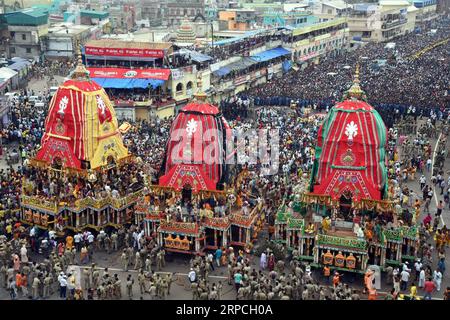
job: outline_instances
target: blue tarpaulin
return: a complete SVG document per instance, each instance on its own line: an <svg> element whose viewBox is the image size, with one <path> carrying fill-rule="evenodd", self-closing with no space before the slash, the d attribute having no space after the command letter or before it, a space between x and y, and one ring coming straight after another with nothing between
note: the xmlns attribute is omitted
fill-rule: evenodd
<svg viewBox="0 0 450 320"><path fill-rule="evenodd" d="M226 75L230 73L232 71L227 67L222 67L217 70L213 72L216 76L221 77Z"/></svg>
<svg viewBox="0 0 450 320"><path fill-rule="evenodd" d="M93 78L91 79L101 86L105 88L127 89L138 88L148 88L150 85L154 89L160 86L164 83L164 80L150 79L133 79L111 78Z"/></svg>
<svg viewBox="0 0 450 320"><path fill-rule="evenodd" d="M286 60L282 63L282 67L284 72L288 72L292 67L292 61L290 60Z"/></svg>
<svg viewBox="0 0 450 320"><path fill-rule="evenodd" d="M265 62L284 55L291 54L291 51L286 49L282 47L279 47L265 51L262 52L258 54L250 56L251 59L258 62Z"/></svg>
<svg viewBox="0 0 450 320"><path fill-rule="evenodd" d="M31 65L31 62L28 61L24 59L14 59L13 57L13 59L11 59L15 62L8 66L11 69L17 71L19 71Z"/></svg>

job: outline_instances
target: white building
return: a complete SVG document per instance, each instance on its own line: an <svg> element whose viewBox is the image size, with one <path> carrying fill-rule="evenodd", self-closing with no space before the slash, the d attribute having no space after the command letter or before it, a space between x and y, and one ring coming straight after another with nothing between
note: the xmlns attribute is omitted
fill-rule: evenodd
<svg viewBox="0 0 450 320"><path fill-rule="evenodd" d="M354 4L351 12L348 17L348 24L352 38L357 41L373 41L378 42L387 41L412 31L414 30L414 24L408 23L408 19L415 22L415 11L410 11L408 15L409 2L405 0L382 0L377 3L372 4L368 3Z"/></svg>
<svg viewBox="0 0 450 320"><path fill-rule="evenodd" d="M92 32L92 27L84 25L75 25L72 23L58 23L48 29L48 33L44 39L43 43L46 58L51 59L72 59L78 50L77 45L81 45L91 38Z"/></svg>
<svg viewBox="0 0 450 320"><path fill-rule="evenodd" d="M318 17L322 21L326 21L337 17L341 17L345 16L351 10L352 6L345 1L341 0L331 0L327 1L319 1L314 3L313 14Z"/></svg>

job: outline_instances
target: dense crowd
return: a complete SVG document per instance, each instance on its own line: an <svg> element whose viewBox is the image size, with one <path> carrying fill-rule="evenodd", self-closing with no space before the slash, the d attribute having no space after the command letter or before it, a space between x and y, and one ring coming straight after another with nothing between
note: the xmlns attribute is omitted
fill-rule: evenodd
<svg viewBox="0 0 450 320"><path fill-rule="evenodd" d="M426 48L447 38L449 31L449 20L446 18L435 23L431 28L437 28L437 33L411 33L395 40L395 49L387 49L385 43L370 43L362 47L344 54L336 58L324 58L320 64L311 66L301 71L292 71L243 93L241 97L251 97L256 105L289 105L293 100L300 106L315 105L320 108L331 107L335 102L340 100L343 94L349 87L352 81L353 68L359 61L360 67L360 76L362 89L366 90L368 102L376 107L381 111L388 110L398 110L402 112L413 106L417 114L429 115L431 110L435 111L439 117L449 117L449 97L448 87L450 71L449 69L450 41L420 54L417 58L415 54L422 52ZM380 60L385 60L387 64L378 68L374 68Z"/></svg>
<svg viewBox="0 0 450 320"><path fill-rule="evenodd" d="M435 69L441 56L448 60L448 45L444 45L411 60L409 55L442 39L446 26L441 24L434 35L408 35L396 41L396 54L374 44L370 44L333 62L327 61L303 72L293 73L221 103L221 108L232 130L251 129L278 129L279 147L270 144L269 151L279 151L279 159L264 163L249 164L246 158L232 170L229 183L235 187L236 201L231 204L209 197L184 203L181 196L161 197L146 191L152 210L163 211L168 220L199 222L198 218L211 216L222 217L234 209L245 215L260 203L268 232L260 240L272 239L277 209L284 203L291 209L295 204L295 195L303 191L314 160L314 148L320 123L326 112L348 87L351 80L351 71L329 77L328 72L342 70L345 65L353 65L360 56L368 56L367 60L388 59L387 67L378 71L371 70L368 63L362 62L362 87L367 90L369 101L378 107L389 127L389 144L387 148L388 177L392 183L389 192L395 201L395 212L377 217L376 221L361 216L361 232L373 234L374 240L379 236L377 226L387 227L394 222L419 226L420 246L413 267L405 263L396 268L387 267L385 284L393 287L385 299L398 299L404 293L413 298L422 293L427 299L435 292L442 292L441 284L445 273L445 251L450 243L449 232L439 219L449 206L450 178L443 165L432 170L432 139L441 137L438 155L446 157L448 132L445 87L448 83L448 64L441 65L439 72ZM71 202L84 197L122 197L132 189L156 183L163 163L172 119L131 122L132 127L124 136L124 143L137 158L136 162L92 176L66 176L59 173L30 167L26 159L34 154L42 136L46 112L44 107L34 106L27 99L35 92L21 92L17 100L11 101L12 113L11 124L1 132L6 154L16 154L21 164L16 170L13 166L0 171L0 211L0 285L8 290L12 299L30 296L34 299L49 298L58 290L61 299L108 299L133 298L136 278L141 298L147 294L153 299L165 299L170 294L172 282L185 284L191 291L193 299L214 300L223 298L230 284L238 299L263 300L327 300L360 300L364 294L348 285L353 277L328 268L314 272L309 264L298 262L298 250L288 253L283 246L269 246L260 252L258 266L253 262L256 248L235 249L231 247L223 248L190 259L188 277L162 272L166 265L166 251L157 244L155 235L145 235L141 225L93 233L89 231L58 234L53 230L41 231L37 227L22 225L15 213L21 192L47 199ZM124 282L119 275L96 265L102 262L96 257L105 254L117 254L124 273L134 269L138 275L127 274ZM227 281L217 283L209 276L217 268L227 268ZM81 264L81 283L77 283L74 270L68 266ZM415 181L420 183L421 194L417 194L407 183ZM430 203L435 196L439 201L435 212L431 212ZM276 170L269 175L264 174L276 161ZM49 93L40 92L43 101L49 102ZM392 85L397 77L401 77L402 85ZM293 99L300 108L289 108ZM417 121L424 116L425 124L419 126ZM430 72L434 72L434 82L429 81ZM388 110L390 105L395 105L394 113ZM245 151L254 151L249 143ZM237 180L238 172L247 172ZM419 77L416 83L411 82L412 77ZM305 107L316 109L310 114ZM374 293L369 292L369 299L374 298ZM407 91L394 92L400 87ZM448 288L444 297L450 298ZM393 81L380 80L382 76Z"/></svg>

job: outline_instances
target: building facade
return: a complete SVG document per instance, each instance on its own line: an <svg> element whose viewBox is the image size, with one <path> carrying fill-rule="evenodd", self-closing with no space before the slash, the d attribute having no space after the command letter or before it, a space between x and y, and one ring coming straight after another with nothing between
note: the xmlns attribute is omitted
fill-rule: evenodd
<svg viewBox="0 0 450 320"><path fill-rule="evenodd" d="M165 0L165 5L163 2L163 12L162 16L164 21L165 20L168 26L179 26L183 20L186 18L192 21L197 15L205 16L205 0Z"/></svg>
<svg viewBox="0 0 450 320"><path fill-rule="evenodd" d="M408 1L402 0L392 1L388 0L372 4L355 4L352 10L348 16L348 25L350 30L350 34L355 41L361 41L365 42L369 41L380 42L390 40L414 30L414 26L408 23L408 8L410 5ZM414 17L410 15L410 19Z"/></svg>
<svg viewBox="0 0 450 320"><path fill-rule="evenodd" d="M18 56L23 58L32 59L38 59L42 58L41 38L48 33L49 24L48 19L49 15L47 11L31 9L13 12L5 15L6 21L8 25L9 38L7 51L7 55L10 57Z"/></svg>
<svg viewBox="0 0 450 320"><path fill-rule="evenodd" d="M345 18L339 18L332 20L313 24L309 26L297 28L292 31L292 42L289 47L292 48L293 56L293 61L295 62L303 68L310 64L318 64L321 58L328 56L336 56L349 49L349 30Z"/></svg>
<svg viewBox="0 0 450 320"><path fill-rule="evenodd" d="M225 10L221 10L218 12L219 16L219 25L221 30L239 31L243 31L250 30L256 23L256 14L255 10L251 9L227 9Z"/></svg>
<svg viewBox="0 0 450 320"><path fill-rule="evenodd" d="M414 0L413 5L418 9L416 19L416 23L420 25L421 24L427 23L427 22L435 19L438 17L437 8L437 0Z"/></svg>

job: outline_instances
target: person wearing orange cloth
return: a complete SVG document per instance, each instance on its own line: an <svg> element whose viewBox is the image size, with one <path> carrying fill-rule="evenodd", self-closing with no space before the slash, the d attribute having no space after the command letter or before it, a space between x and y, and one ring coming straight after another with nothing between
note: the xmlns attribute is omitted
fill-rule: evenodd
<svg viewBox="0 0 450 320"><path fill-rule="evenodd" d="M341 274L340 274L336 271L333 277L333 285L335 288L339 285L340 281Z"/></svg>
<svg viewBox="0 0 450 320"><path fill-rule="evenodd" d="M18 292L21 291L22 282L22 278L20 273L17 273L15 277L16 287Z"/></svg>
<svg viewBox="0 0 450 320"><path fill-rule="evenodd" d="M368 298L368 300L377 300L377 292L375 288L371 288L369 291Z"/></svg>
<svg viewBox="0 0 450 320"><path fill-rule="evenodd" d="M71 250L72 250L74 241L74 238L73 237L69 235L69 236L66 237L66 249Z"/></svg>
<svg viewBox="0 0 450 320"><path fill-rule="evenodd" d="M373 287L373 279L374 271L370 269L368 269L365 274L364 277L364 293L369 292L370 294L370 292Z"/></svg>

